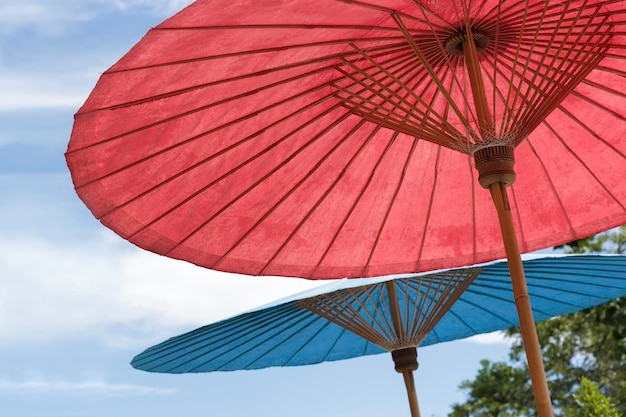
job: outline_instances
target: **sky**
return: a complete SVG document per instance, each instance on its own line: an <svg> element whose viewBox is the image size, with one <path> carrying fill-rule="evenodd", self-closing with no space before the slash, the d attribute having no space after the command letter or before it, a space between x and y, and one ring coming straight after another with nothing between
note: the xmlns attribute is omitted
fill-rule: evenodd
<svg viewBox="0 0 626 417"><path fill-rule="evenodd" d="M410 414L401 375L396 374L389 354L303 367L192 375L159 375L135 370L128 364L135 354L167 338L319 284L284 278L254 278L215 272L148 253L119 238L94 219L75 194L64 157L75 114L100 76L152 27L190 2L185 0L0 0L0 415L5 417L138 416L255 416L398 417ZM422 417L445 417L451 403L463 401L464 393L458 389L460 381L474 377L481 359L505 360L510 342L497 333L418 349L420 366L415 376Z"/></svg>

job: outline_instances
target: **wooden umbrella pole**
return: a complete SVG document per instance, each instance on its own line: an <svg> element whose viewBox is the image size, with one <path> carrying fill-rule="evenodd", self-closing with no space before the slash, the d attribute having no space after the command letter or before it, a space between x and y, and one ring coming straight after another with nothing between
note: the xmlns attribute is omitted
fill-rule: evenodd
<svg viewBox="0 0 626 417"><path fill-rule="evenodd" d="M418 368L416 347L408 347L400 349L391 352L395 366L395 370L403 375L408 397L411 414L412 417L420 417L420 413L419 408L413 375L413 371ZM389 302L390 313L395 335L398 340L402 340L405 336L404 329L402 325L402 318L399 305L394 281L386 281L385 285Z"/></svg>
<svg viewBox="0 0 626 417"><path fill-rule="evenodd" d="M511 279L515 303L520 323L520 327L528 364L537 410L539 417L553 417L552 405L535 324L518 242L514 226L512 214L508 202L506 187L505 183L495 183L490 188L492 198L496 207L505 248Z"/></svg>
<svg viewBox="0 0 626 417"><path fill-rule="evenodd" d="M420 413L418 401L415 386L414 379L412 371L409 370L402 372L404 379L408 397L410 407L411 415L413 417L421 417Z"/></svg>
<svg viewBox="0 0 626 417"><path fill-rule="evenodd" d="M520 327L525 350L537 409L538 417L553 417L552 405L531 305L518 243L505 186L512 184L515 179L513 146L504 146L483 147L473 154L479 174L479 181L482 186L489 189L496 208L508 262L515 302L520 323ZM465 34L462 44L466 70L469 78L479 126L484 140L488 140L494 136L494 121L490 113L482 77L478 52L471 26L465 27Z"/></svg>
<svg viewBox="0 0 626 417"><path fill-rule="evenodd" d="M395 350L391 352L395 365L395 369L398 373L402 373L404 380L410 407L411 417L420 417L420 413L415 384L414 380L413 371L418 368L416 347L408 347Z"/></svg>

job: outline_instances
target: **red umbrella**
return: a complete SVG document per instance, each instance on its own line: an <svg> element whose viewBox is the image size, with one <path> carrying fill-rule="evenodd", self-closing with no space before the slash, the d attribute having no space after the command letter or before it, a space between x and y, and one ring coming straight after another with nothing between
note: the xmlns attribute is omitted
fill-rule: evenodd
<svg viewBox="0 0 626 417"><path fill-rule="evenodd" d="M626 82L625 0L564 1L400 0L352 1L348 0L236 2L199 0L151 31L102 77L77 116L66 156L78 194L96 217L118 234L145 249L213 269L257 275L284 275L315 279L370 276L423 271L481 262L508 256L540 417L552 414L519 253L563 243L626 223L626 183L621 179L626 163Z"/></svg>

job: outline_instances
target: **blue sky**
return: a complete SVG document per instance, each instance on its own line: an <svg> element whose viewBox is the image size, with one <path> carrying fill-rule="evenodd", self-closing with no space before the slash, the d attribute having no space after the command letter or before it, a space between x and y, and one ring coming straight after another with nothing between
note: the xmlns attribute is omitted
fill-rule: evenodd
<svg viewBox="0 0 626 417"><path fill-rule="evenodd" d="M63 157L75 114L101 73L122 56L147 30L189 2L185 0L0 0L0 415L9 417L178 415L197 416L257 416L396 417L408 415L408 406L401 376L395 373L389 354L306 367L194 375L154 375L135 370L128 364L134 355L163 339L317 284L293 279L243 277L214 272L147 253L130 245L99 224L75 196ZM481 358L504 359L509 346L498 334L423 348L419 352L420 368L415 375L423 417L446 416L449 404L464 399L457 385L475 374Z"/></svg>

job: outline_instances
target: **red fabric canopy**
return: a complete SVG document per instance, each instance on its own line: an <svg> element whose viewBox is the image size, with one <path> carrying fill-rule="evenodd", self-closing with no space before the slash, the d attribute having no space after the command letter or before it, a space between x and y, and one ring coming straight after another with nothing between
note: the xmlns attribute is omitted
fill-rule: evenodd
<svg viewBox="0 0 626 417"><path fill-rule="evenodd" d="M102 77L77 115L66 157L77 192L96 217L122 237L147 250L209 268L254 275L280 275L319 279L384 275L460 266L504 257L497 217L488 192L479 185L472 155L477 148L503 143L514 146L517 178L509 193L522 252L532 251L571 241L626 223L626 37L626 1L478 1L472 2L391 0L363 1L245 1L199 0L150 32ZM479 63L495 131L485 131L470 89L463 55L454 53L454 37L473 36L479 51Z"/></svg>

